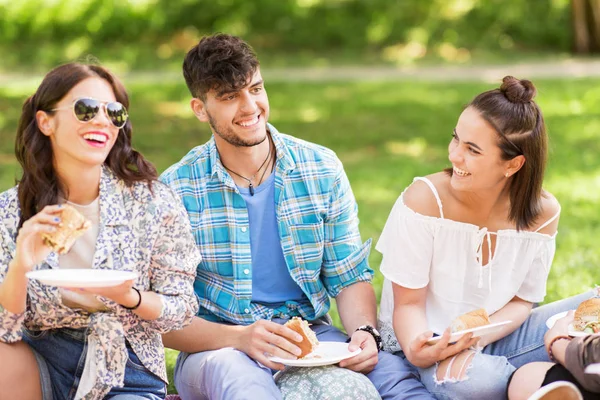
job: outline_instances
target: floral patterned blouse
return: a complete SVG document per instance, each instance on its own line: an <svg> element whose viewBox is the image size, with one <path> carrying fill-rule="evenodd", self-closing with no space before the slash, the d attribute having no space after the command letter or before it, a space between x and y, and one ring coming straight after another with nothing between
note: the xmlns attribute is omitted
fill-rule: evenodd
<svg viewBox="0 0 600 400"><path fill-rule="evenodd" d="M23 327L32 330L45 330L67 327L75 329L89 327L87 360L83 376L92 378L81 380L76 398L93 399L103 398L113 386L122 386L127 358L126 339L145 367L167 383L167 378L161 334L182 328L191 322L198 309L198 304L193 288L196 268L201 258L193 238L188 217L180 201L167 186L159 182L153 182L151 193L146 183L137 183L129 188L106 167L102 171L100 186L100 226L92 268L134 271L140 273L133 286L143 291L153 291L161 295L162 313L156 320L145 320L111 300L99 296L99 299L110 311L90 313L81 309L72 309L62 304L59 288L45 285L35 280L29 280L27 310L21 314L14 314L0 307L0 341L9 343L21 340ZM10 260L15 256L17 229L20 213L16 187L0 194L0 282L4 281ZM36 270L58 268L58 255L52 252L45 261L36 266Z"/></svg>

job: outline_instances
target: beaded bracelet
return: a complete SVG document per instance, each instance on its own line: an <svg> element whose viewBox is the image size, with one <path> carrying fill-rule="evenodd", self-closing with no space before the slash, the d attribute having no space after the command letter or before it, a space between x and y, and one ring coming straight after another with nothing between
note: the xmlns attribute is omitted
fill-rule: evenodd
<svg viewBox="0 0 600 400"><path fill-rule="evenodd" d="M554 337L549 344L548 349L548 354L549 358L551 361L556 363L557 361L554 356L552 351L552 347L556 341L564 339L570 341L572 338L570 336L564 335L561 335Z"/></svg>

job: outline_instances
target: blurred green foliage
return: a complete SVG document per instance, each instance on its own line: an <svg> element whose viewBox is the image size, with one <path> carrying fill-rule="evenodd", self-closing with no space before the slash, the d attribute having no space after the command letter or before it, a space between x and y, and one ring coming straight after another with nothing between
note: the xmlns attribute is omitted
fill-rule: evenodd
<svg viewBox="0 0 600 400"><path fill-rule="evenodd" d="M263 59L277 53L279 62L285 63L287 53L295 60L302 58L315 60L315 55L333 56L352 61L403 63L426 57L433 57L448 61L467 62L474 52L567 52L571 42L569 0L553 0L533 1L511 0L246 0L22 0L18 1L0 0L0 67L5 70L24 65L39 70L93 54L107 64L116 64L125 69L154 69L158 66L180 65L183 54L204 34L220 31L242 36L256 48Z"/></svg>
<svg viewBox="0 0 600 400"><path fill-rule="evenodd" d="M359 206L360 228L363 239L371 238L376 243L394 202L413 177L432 173L448 166L447 147L454 125L464 105L477 94L497 85L484 83L438 83L395 81L367 82L303 82L269 83L269 76L264 73L271 106L271 121L280 131L333 148L343 162ZM550 158L545 180L545 188L554 194L562 205L556 257L549 277L547 301L552 301L578 293L600 282L600 250L596 242L600 234L600 214L597 209L600 198L600 108L600 79L561 79L534 81L539 91L538 101L544 113L550 137ZM130 114L134 129L134 146L162 171L180 159L193 147L205 142L210 136L209 127L196 119L189 108L189 94L182 80L175 83L144 83L128 85L131 101ZM19 171L14 155L14 136L23 100L34 92L35 87L15 87L0 87L0 192L13 186ZM376 273L374 286L379 299L383 279L378 270L382 255L372 249L369 260ZM167 350L167 361L170 375L173 369L176 352ZM334 306L332 313L337 326L341 326Z"/></svg>

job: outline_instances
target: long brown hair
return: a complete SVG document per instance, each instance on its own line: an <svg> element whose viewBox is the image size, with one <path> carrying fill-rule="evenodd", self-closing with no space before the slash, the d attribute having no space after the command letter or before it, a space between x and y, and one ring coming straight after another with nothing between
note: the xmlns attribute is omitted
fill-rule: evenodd
<svg viewBox="0 0 600 400"><path fill-rule="evenodd" d="M35 93L25 101L18 126L15 145L15 155L23 170L22 178L18 182L18 195L21 211L20 226L44 207L58 202L59 196L65 198L69 195L56 173L53 163L53 152L50 139L42 133L37 124L36 113L40 110L50 114L57 103L77 84L90 77L98 77L107 81L113 90L117 100L129 109L129 99L123 84L110 72L101 66L76 63L69 63L55 68L46 75ZM129 119L125 126L119 130L117 139L104 164L128 186L140 181L146 181L151 188L152 182L157 179L157 172L154 166L131 146L132 125Z"/></svg>
<svg viewBox="0 0 600 400"><path fill-rule="evenodd" d="M541 110L533 99L536 93L536 88L530 80L520 80L511 76L505 76L500 88L484 92L478 95L468 106L473 107L496 131L498 135L498 145L504 160L510 160L519 155L524 155L526 162L512 177L509 189L510 207L509 217L511 221L515 222L517 230L529 228L535 223L542 210L541 206L542 186L547 158L548 141L544 119Z"/></svg>

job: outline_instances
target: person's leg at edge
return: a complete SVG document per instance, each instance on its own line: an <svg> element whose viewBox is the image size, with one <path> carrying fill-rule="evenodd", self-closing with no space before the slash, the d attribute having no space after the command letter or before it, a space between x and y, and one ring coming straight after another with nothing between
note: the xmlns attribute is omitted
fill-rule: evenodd
<svg viewBox="0 0 600 400"><path fill-rule="evenodd" d="M509 335L487 346L483 349L483 353L491 355L505 356L511 364L518 368L527 363L538 361L549 361L544 345L544 335L547 331L546 320L550 317L558 313L570 310L576 309L581 302L596 295L596 290L594 289L584 293L565 299L534 308L528 318L519 328Z"/></svg>
<svg viewBox="0 0 600 400"><path fill-rule="evenodd" d="M380 394L383 400L394 399L434 399L434 395L430 394L421 381L417 369L413 366L403 357L382 351L379 354L379 360L377 365L373 371L366 375L376 388ZM344 342L348 339L347 335L332 325L313 324L311 327L315 332L319 341L329 341Z"/></svg>
<svg viewBox="0 0 600 400"><path fill-rule="evenodd" d="M260 365L243 353L232 348L223 348L223 349L190 354L182 353L178 356L174 374L175 387L183 400L199 400L208 399L212 400L231 399L282 399L281 394L274 381L270 369Z"/></svg>
<svg viewBox="0 0 600 400"><path fill-rule="evenodd" d="M30 347L24 342L21 341L16 343L0 343L0 375L0 398L5 399L42 399L42 392L39 368L34 354Z"/></svg>

